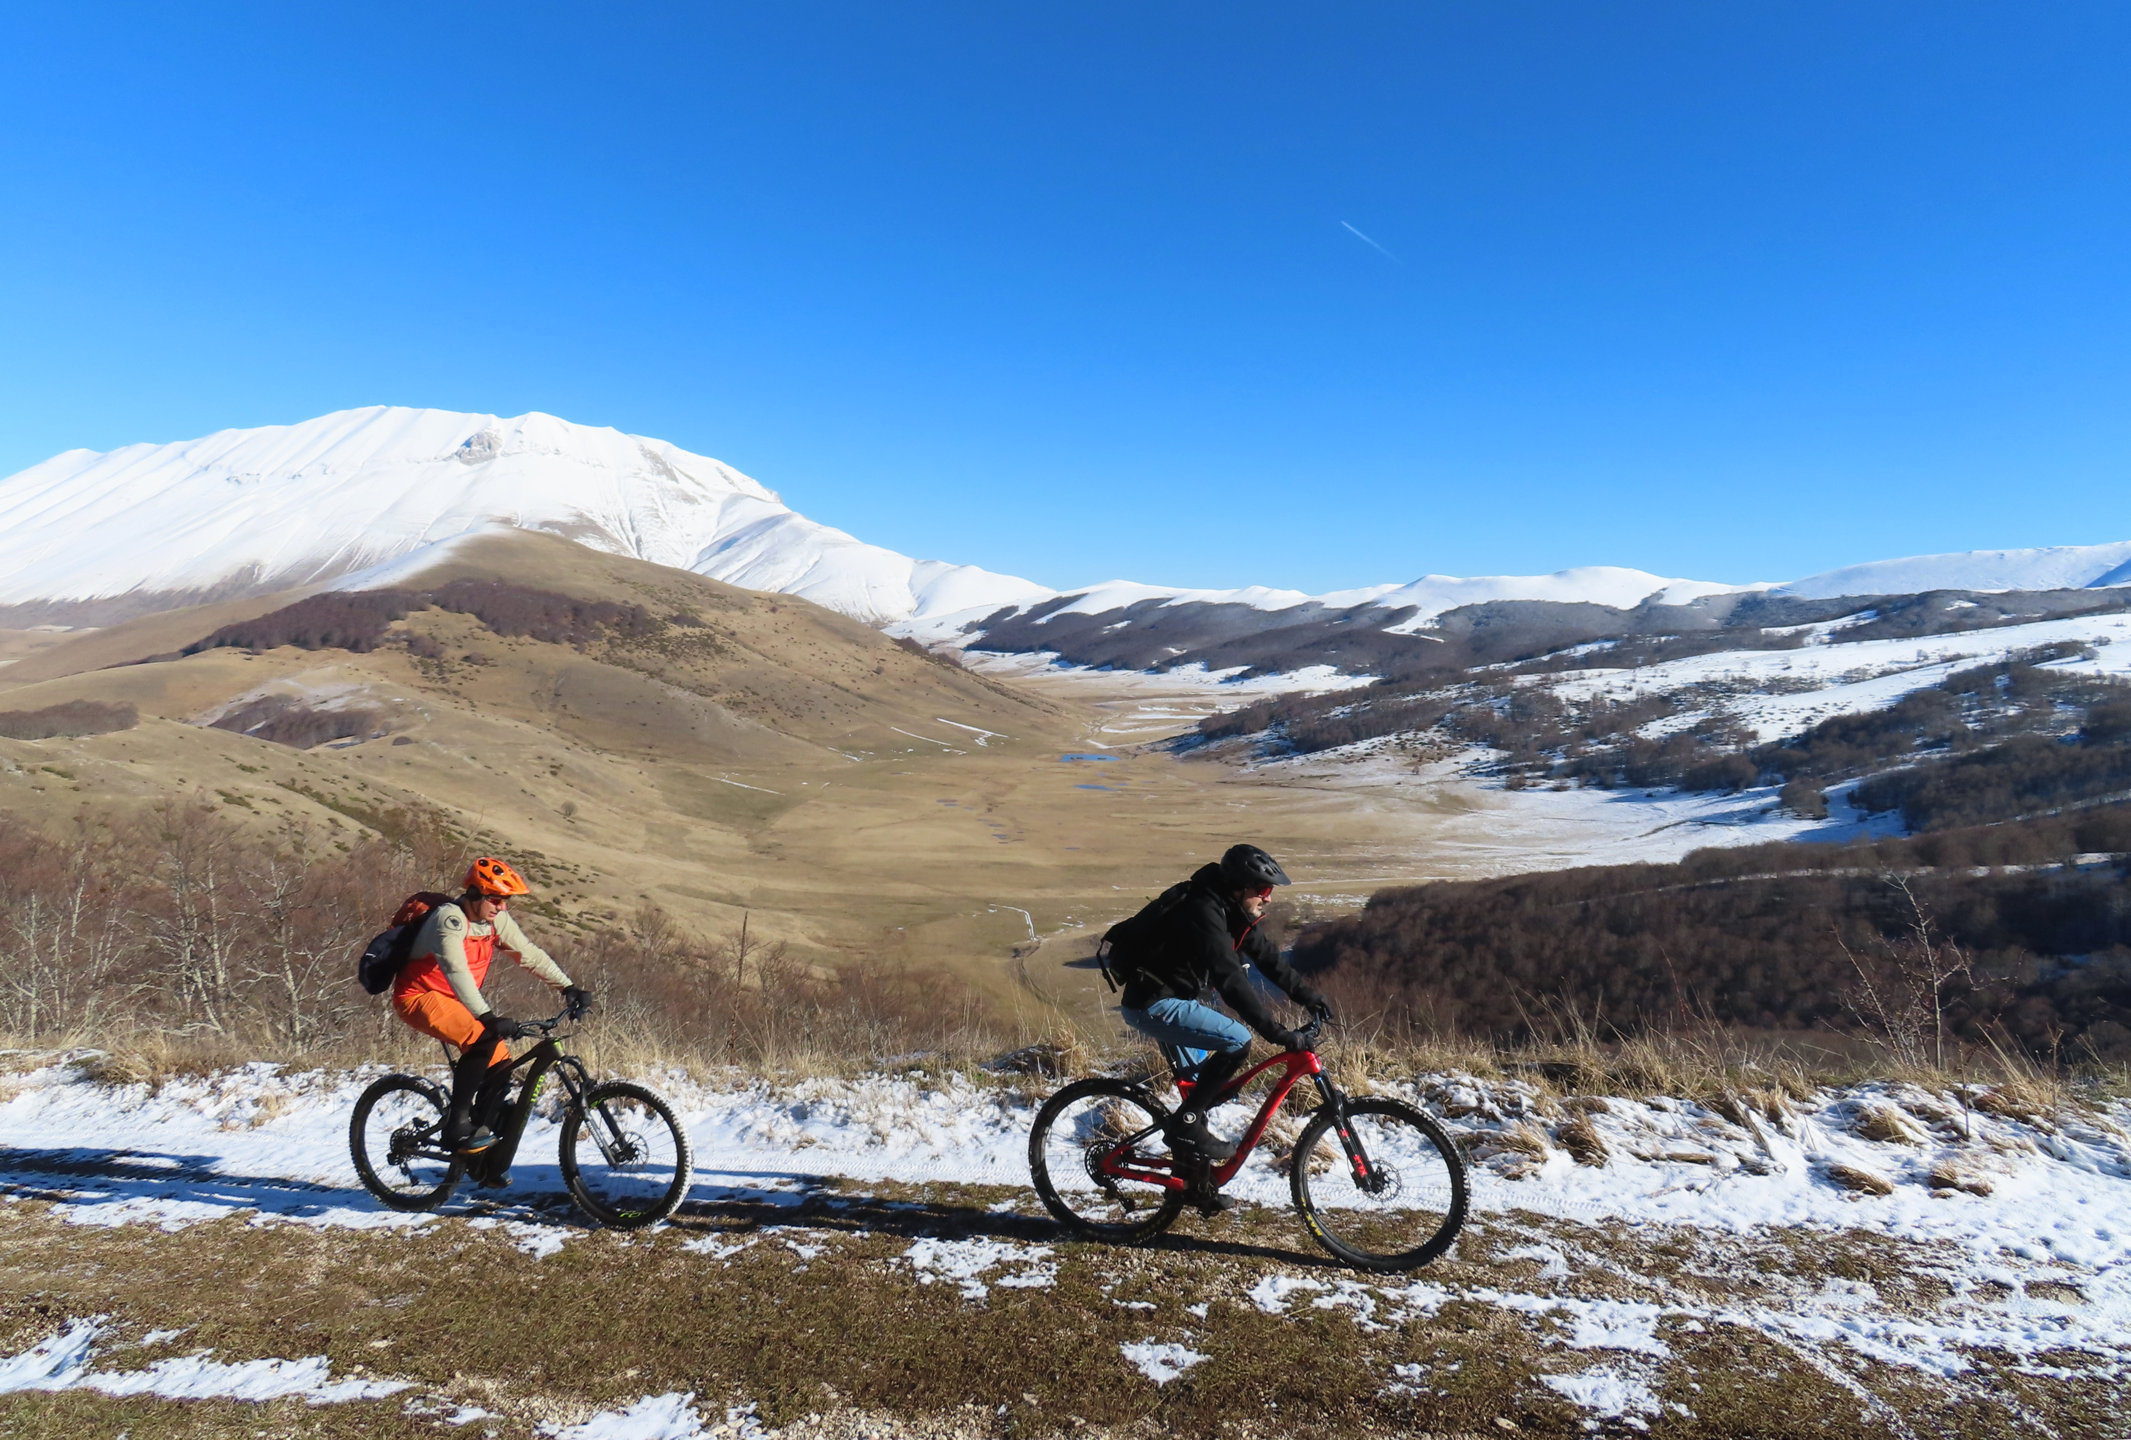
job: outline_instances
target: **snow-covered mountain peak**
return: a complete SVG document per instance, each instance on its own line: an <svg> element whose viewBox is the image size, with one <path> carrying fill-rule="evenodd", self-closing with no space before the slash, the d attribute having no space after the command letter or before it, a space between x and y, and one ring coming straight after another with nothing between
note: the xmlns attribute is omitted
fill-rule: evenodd
<svg viewBox="0 0 2131 1440"><path fill-rule="evenodd" d="M64 453L0 482L0 605L136 597L144 606L348 579L386 568L404 574L459 539L503 526L549 531L602 549L691 570L744 586L794 593L872 622L924 613L935 588L962 605L1014 603L1041 591L1025 581L898 555L792 513L775 492L729 466L660 441L535 413L511 417L380 406L332 413L300 424L224 431L191 441Z"/></svg>

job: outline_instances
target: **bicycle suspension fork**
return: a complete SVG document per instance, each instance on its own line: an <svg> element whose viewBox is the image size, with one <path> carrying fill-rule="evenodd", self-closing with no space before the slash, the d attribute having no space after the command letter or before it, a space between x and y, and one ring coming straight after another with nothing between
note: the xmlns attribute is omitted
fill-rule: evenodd
<svg viewBox="0 0 2131 1440"><path fill-rule="evenodd" d="M632 1146L610 1114L602 1107L588 1106L587 1097L593 1087L589 1076L575 1057L567 1057L555 1067L569 1095L570 1105L584 1116L584 1128L609 1165L622 1165L634 1158L630 1153Z"/></svg>
<svg viewBox="0 0 2131 1440"><path fill-rule="evenodd" d="M1323 1103L1334 1116L1334 1128L1347 1159L1356 1185L1365 1191L1374 1191L1380 1182L1365 1150L1351 1126L1345 1097L1336 1088L1325 1074L1320 1071L1311 1076Z"/></svg>

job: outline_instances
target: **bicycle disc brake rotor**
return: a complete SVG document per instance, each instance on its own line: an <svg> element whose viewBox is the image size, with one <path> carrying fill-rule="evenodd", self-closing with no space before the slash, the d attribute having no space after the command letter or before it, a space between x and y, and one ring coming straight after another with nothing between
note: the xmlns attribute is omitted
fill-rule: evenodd
<svg viewBox="0 0 2131 1440"><path fill-rule="evenodd" d="M648 1152L648 1146L638 1133L616 1126L613 1141L600 1147L608 1163L618 1168L631 1166L642 1162Z"/></svg>
<svg viewBox="0 0 2131 1440"><path fill-rule="evenodd" d="M1356 1185L1362 1193L1379 1200L1394 1200L1403 1192L1402 1178L1397 1168L1379 1163L1372 1165L1370 1174Z"/></svg>

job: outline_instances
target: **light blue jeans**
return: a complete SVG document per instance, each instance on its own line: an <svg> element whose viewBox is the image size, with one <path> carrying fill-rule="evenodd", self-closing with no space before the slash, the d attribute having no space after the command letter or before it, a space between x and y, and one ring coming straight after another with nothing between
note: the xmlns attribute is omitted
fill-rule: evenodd
<svg viewBox="0 0 2131 1440"><path fill-rule="evenodd" d="M1141 1009L1121 1007L1121 1015L1132 1029L1158 1042L1177 1079L1194 1079L1199 1066L1214 1052L1238 1053L1249 1050L1252 1032L1240 1022L1203 1003L1166 996Z"/></svg>

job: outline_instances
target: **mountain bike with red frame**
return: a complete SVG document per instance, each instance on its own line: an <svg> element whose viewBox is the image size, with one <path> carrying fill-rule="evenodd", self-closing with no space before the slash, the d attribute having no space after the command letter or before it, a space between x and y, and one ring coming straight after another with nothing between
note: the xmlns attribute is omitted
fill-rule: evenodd
<svg viewBox="0 0 2131 1440"><path fill-rule="evenodd" d="M1348 1097L1332 1083L1313 1048L1319 1026L1302 1031L1302 1047L1272 1056L1232 1084L1235 1091L1267 1071L1281 1070L1231 1160L1207 1167L1206 1183L1217 1192L1241 1172L1278 1110L1305 1077L1311 1080L1321 1103L1302 1129L1289 1163L1290 1196L1314 1238L1340 1261L1375 1272L1416 1270L1446 1252L1463 1224L1469 1198L1465 1165L1453 1141L1431 1117L1395 1099ZM1172 1225L1186 1202L1191 1179L1171 1151L1165 1133L1172 1116L1147 1082L1099 1077L1067 1085L1041 1108L1032 1127L1028 1156L1035 1188L1049 1212L1070 1231L1089 1238L1131 1244L1149 1241ZM1189 1082L1179 1081L1179 1095L1189 1096Z"/></svg>

